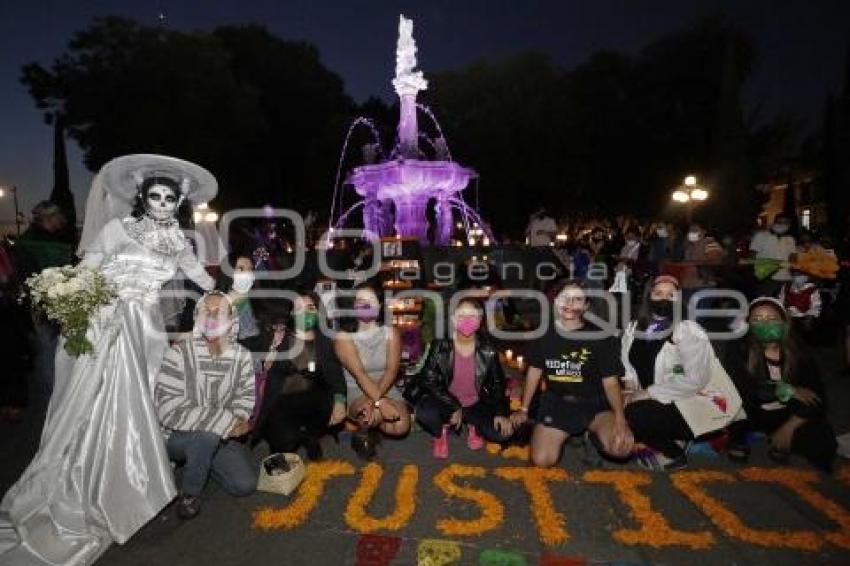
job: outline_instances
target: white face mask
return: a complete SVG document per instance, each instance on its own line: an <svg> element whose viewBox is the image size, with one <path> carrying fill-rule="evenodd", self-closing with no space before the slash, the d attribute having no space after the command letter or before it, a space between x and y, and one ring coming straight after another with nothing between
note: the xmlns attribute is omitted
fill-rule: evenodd
<svg viewBox="0 0 850 566"><path fill-rule="evenodd" d="M698 232L689 232L687 235L687 239L691 242L696 242L700 240L700 233Z"/></svg>
<svg viewBox="0 0 850 566"><path fill-rule="evenodd" d="M792 280L795 285L799 287L805 285L809 280L808 276L806 275L794 275L793 277L792 275Z"/></svg>
<svg viewBox="0 0 850 566"><path fill-rule="evenodd" d="M656 232L657 236L661 238L666 238L668 235L667 229L660 228L656 230Z"/></svg>
<svg viewBox="0 0 850 566"><path fill-rule="evenodd" d="M247 293L253 286L255 279L254 273L246 271L247 272L238 272L234 274L232 288L237 292L241 294Z"/></svg>
<svg viewBox="0 0 850 566"><path fill-rule="evenodd" d="M177 209L179 199L172 189L163 185L154 185L148 189L146 201L145 202L147 214L155 220L160 221L168 220L174 217Z"/></svg>
<svg viewBox="0 0 850 566"><path fill-rule="evenodd" d="M773 232L779 235L783 235L788 232L790 226L784 223L778 223L773 225Z"/></svg>

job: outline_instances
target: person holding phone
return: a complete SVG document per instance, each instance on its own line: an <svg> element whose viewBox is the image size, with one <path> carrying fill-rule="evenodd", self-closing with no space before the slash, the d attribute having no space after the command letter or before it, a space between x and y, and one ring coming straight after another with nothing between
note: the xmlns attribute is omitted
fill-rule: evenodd
<svg viewBox="0 0 850 566"><path fill-rule="evenodd" d="M315 293L302 291L294 301L291 319L293 328L289 333L281 322L273 324L273 335L268 354L262 365L266 378L263 398L257 421L256 438L264 440L268 443L272 453L294 452L303 445L310 460L321 460L322 452L319 440L331 427L339 424L346 418L346 387L344 377L329 340L319 330L319 300Z"/></svg>

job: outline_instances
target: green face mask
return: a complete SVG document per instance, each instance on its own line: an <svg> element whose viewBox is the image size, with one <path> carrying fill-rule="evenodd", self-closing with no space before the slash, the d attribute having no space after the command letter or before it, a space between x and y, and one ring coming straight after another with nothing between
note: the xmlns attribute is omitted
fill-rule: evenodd
<svg viewBox="0 0 850 566"><path fill-rule="evenodd" d="M762 322L755 322L750 325L750 331L756 340L762 343L773 343L781 341L784 337L786 333L786 326L784 322L774 321L764 321Z"/></svg>
<svg viewBox="0 0 850 566"><path fill-rule="evenodd" d="M297 329L304 331L308 331L313 330L316 326L318 321L317 312L306 311L295 315L295 324Z"/></svg>

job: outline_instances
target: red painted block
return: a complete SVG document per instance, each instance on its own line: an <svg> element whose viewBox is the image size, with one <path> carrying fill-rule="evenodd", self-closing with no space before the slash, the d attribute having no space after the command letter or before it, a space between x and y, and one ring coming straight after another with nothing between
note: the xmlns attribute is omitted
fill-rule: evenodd
<svg viewBox="0 0 850 566"><path fill-rule="evenodd" d="M586 560L580 557L576 557L560 556L548 553L541 555L539 565L542 566L586 566L587 564Z"/></svg>
<svg viewBox="0 0 850 566"><path fill-rule="evenodd" d="M401 542L401 538L395 537L368 534L360 536L356 547L355 566L389 566L400 550Z"/></svg>

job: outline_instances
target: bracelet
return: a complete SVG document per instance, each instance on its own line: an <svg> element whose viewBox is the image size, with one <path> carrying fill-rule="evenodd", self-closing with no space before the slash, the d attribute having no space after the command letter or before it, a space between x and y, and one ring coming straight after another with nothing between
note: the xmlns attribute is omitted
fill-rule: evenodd
<svg viewBox="0 0 850 566"><path fill-rule="evenodd" d="M520 407L516 410L518 411L527 414L528 412L528 408L523 406Z"/></svg>

